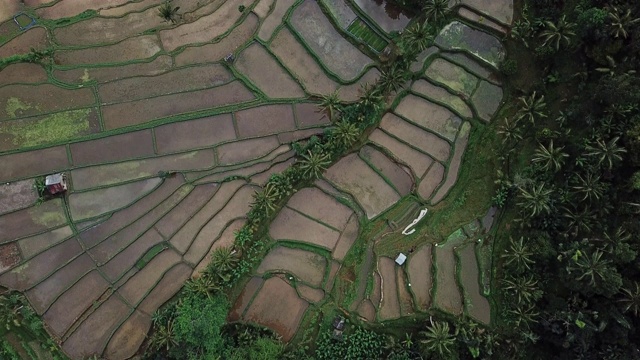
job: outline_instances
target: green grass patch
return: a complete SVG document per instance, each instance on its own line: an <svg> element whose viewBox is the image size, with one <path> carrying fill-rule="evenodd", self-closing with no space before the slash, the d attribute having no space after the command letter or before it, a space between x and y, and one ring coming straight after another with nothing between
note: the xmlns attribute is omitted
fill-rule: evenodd
<svg viewBox="0 0 640 360"><path fill-rule="evenodd" d="M364 22L361 19L357 18L348 27L347 31L353 35L358 39L362 41L368 45L377 52L381 52L387 46L387 42Z"/></svg>
<svg viewBox="0 0 640 360"><path fill-rule="evenodd" d="M28 147L41 145L50 143L67 141L77 136L85 134L90 131L89 115L92 109L79 109L55 113L35 121L31 120L18 120L5 122L0 126L0 130L4 133L12 136L12 141L14 145L21 147ZM18 98L10 98L7 104L6 111L9 116L14 117L17 111L31 109L31 104L22 103Z"/></svg>
<svg viewBox="0 0 640 360"><path fill-rule="evenodd" d="M24 14L20 14L15 18L19 25L19 26L24 27L25 27L31 24L32 22L32 20L28 15Z"/></svg>
<svg viewBox="0 0 640 360"><path fill-rule="evenodd" d="M157 244L147 251L143 257L139 260L136 262L135 267L139 270L143 269L154 257L164 250L168 248L165 243L159 243L161 244Z"/></svg>

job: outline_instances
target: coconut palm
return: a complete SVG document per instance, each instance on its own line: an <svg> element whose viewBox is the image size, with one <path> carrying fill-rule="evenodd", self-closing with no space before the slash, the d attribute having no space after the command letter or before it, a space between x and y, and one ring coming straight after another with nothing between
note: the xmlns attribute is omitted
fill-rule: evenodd
<svg viewBox="0 0 640 360"><path fill-rule="evenodd" d="M437 24L445 19L449 11L449 0L426 0L423 7L423 11L428 21L434 24Z"/></svg>
<svg viewBox="0 0 640 360"><path fill-rule="evenodd" d="M526 276L515 276L508 275L506 278L502 279L503 286L503 290L516 296L518 304L523 303L530 303L539 300L542 296L542 292L538 286L538 282L532 275Z"/></svg>
<svg viewBox="0 0 640 360"><path fill-rule="evenodd" d="M302 155L302 159L300 161L300 168L302 172L302 176L308 179L319 178L326 169L331 162L329 154L327 154L320 150L313 151L309 150L307 155Z"/></svg>
<svg viewBox="0 0 640 360"><path fill-rule="evenodd" d="M173 7L170 0L166 0L158 9L158 15L166 21L169 21L175 25L176 21L177 11L181 8L179 7Z"/></svg>
<svg viewBox="0 0 640 360"><path fill-rule="evenodd" d="M567 220L566 229L567 227L567 232L576 235L582 231L583 232L587 233L591 231L595 220L595 217L592 212L590 212L586 206L582 210L578 210L574 208L564 208L563 217Z"/></svg>
<svg viewBox="0 0 640 360"><path fill-rule="evenodd" d="M600 181L600 176L594 174L589 172L584 176L581 174L577 174L575 180L575 185L571 187L578 194L583 196L581 200L583 201L588 199L590 201L599 200L603 196L605 189L605 184Z"/></svg>
<svg viewBox="0 0 640 360"><path fill-rule="evenodd" d="M213 280L210 276L204 274L196 278L191 279L185 283L185 289L188 293L200 296L205 296L211 299L211 294L219 289L219 287Z"/></svg>
<svg viewBox="0 0 640 360"><path fill-rule="evenodd" d="M172 347L177 345L177 341L175 339L173 327L173 321L169 321L166 326L162 325L157 329L154 332L150 339L150 346L152 349L159 350L163 348L168 352Z"/></svg>
<svg viewBox="0 0 640 360"><path fill-rule="evenodd" d="M382 85L383 94L388 94L394 91L396 92L400 90L403 86L406 80L406 72L398 66L390 66L387 70L383 70L380 79L381 87Z"/></svg>
<svg viewBox="0 0 640 360"><path fill-rule="evenodd" d="M540 313L535 310L535 304L531 304L519 303L513 308L507 311L510 316L510 320L515 326L519 327L523 326L528 328L532 323L537 323L537 318Z"/></svg>
<svg viewBox="0 0 640 360"><path fill-rule="evenodd" d="M634 286L622 288L621 291L623 297L619 301L623 306L623 312L631 312L634 316L638 317L640 313L640 283L634 281Z"/></svg>
<svg viewBox="0 0 640 360"><path fill-rule="evenodd" d="M544 39L543 46L552 45L556 50L560 49L561 44L567 46L571 43L571 39L575 34L575 30L576 24L566 21L566 16L563 15L556 25L550 21L545 21L545 30L541 31L540 37Z"/></svg>
<svg viewBox="0 0 640 360"><path fill-rule="evenodd" d="M331 138L333 143L340 148L345 149L349 148L358 140L360 133L358 127L354 124L347 121L340 121L336 123L336 125L331 132Z"/></svg>
<svg viewBox="0 0 640 360"><path fill-rule="evenodd" d="M528 97L519 97L520 107L517 112L517 120L526 119L534 125L537 118L546 118L547 116L545 112L546 108L545 100L543 95L538 96L535 91Z"/></svg>
<svg viewBox="0 0 640 360"><path fill-rule="evenodd" d="M501 257L505 259L505 266L513 265L518 272L522 272L524 271L531 270L531 266L536 262L532 259L533 253L524 242L524 237L521 236L517 241L512 239L509 247Z"/></svg>
<svg viewBox="0 0 640 360"><path fill-rule="evenodd" d="M602 257L604 253L601 250L597 249L592 252L590 256L588 254L577 251L576 256L573 257L575 263L570 268L571 271L576 271L580 275L575 279L579 281L586 280L592 286L596 285L604 279L610 262Z"/></svg>
<svg viewBox="0 0 640 360"><path fill-rule="evenodd" d="M449 324L445 321L434 321L431 318L431 326L427 327L427 331L420 331L420 335L424 336L424 339L419 341L425 346L428 353L435 354L442 358L448 358L453 352L453 347L455 343L455 338L456 334L451 334Z"/></svg>
<svg viewBox="0 0 640 360"><path fill-rule="evenodd" d="M361 104L365 107L370 107L378 108L383 98L378 88L372 85L368 84L364 84L361 88L362 95L360 98Z"/></svg>
<svg viewBox="0 0 640 360"><path fill-rule="evenodd" d="M266 215L268 215L275 210L275 206L280 194L277 189L274 185L268 182L265 186L261 191L256 191L253 196L253 201L251 205L257 211L264 211Z"/></svg>
<svg viewBox="0 0 640 360"><path fill-rule="evenodd" d="M518 125L518 119L512 120L507 119L509 118L504 118L504 123L497 131L497 133L503 136L502 140L503 144L510 142L516 142L522 139L521 131Z"/></svg>
<svg viewBox="0 0 640 360"><path fill-rule="evenodd" d="M639 22L640 22L640 19L632 17L631 10L627 8L626 12L622 13L617 7L613 7L609 13L610 25L610 34L616 38L621 37L626 39L628 37L630 28Z"/></svg>
<svg viewBox="0 0 640 360"><path fill-rule="evenodd" d="M234 266L239 260L235 251L231 246L222 246L224 247L219 247L212 253L210 266L214 269L221 271L227 271L233 268Z"/></svg>
<svg viewBox="0 0 640 360"><path fill-rule="evenodd" d="M622 160L622 154L627 152L623 147L616 145L620 137L615 137L607 142L601 139L596 140L595 144L588 144L586 147L586 151L585 155L597 159L599 165L604 164L610 171L615 163Z"/></svg>
<svg viewBox="0 0 640 360"><path fill-rule="evenodd" d="M551 196L554 190L546 188L544 182L537 185L532 185L530 189L520 188L520 193L521 201L517 203L528 216L533 217L550 213L552 209L552 200Z"/></svg>
<svg viewBox="0 0 640 360"><path fill-rule="evenodd" d="M555 147L552 139L549 144L546 148L543 144L539 144L539 146L534 153L534 156L532 160L534 163L541 164L543 171L551 170L555 172L559 171L564 164L565 159L569 157L568 153L563 152L564 147Z"/></svg>
<svg viewBox="0 0 640 360"><path fill-rule="evenodd" d="M413 51L420 52L426 49L433 41L433 37L430 32L430 27L425 20L425 22L417 23L406 30L402 35L403 45L406 49L402 49L406 52L409 48Z"/></svg>
<svg viewBox="0 0 640 360"><path fill-rule="evenodd" d="M341 103L337 90L327 95L322 96L322 100L318 105L319 111L323 112L328 113L329 118L330 122L334 120L334 115L339 111Z"/></svg>

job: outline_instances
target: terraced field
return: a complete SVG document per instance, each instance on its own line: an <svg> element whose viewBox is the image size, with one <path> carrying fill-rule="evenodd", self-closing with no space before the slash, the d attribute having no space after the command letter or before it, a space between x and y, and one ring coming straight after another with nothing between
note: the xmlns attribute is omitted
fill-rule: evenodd
<svg viewBox="0 0 640 360"><path fill-rule="evenodd" d="M207 264L211 251L233 243L233 232L244 224L253 193L274 173L281 172L296 160L290 143L321 133L330 120L313 103L317 96L337 91L343 101L358 100L361 84L375 82L381 73L377 53L389 40L389 32L403 29L411 20L404 14L393 19L374 1L311 0L207 1L173 0L181 8L175 24L157 17L159 0L66 1L10 0L0 6L0 58L26 54L33 49L51 51L50 64L14 63L0 70L0 164L0 271L0 286L23 292L67 355L76 360L97 354L110 359L128 359L136 353L151 326L151 315ZM419 78L398 95L365 146L334 163L314 185L296 192L274 219L268 233L274 244L236 301L229 319L251 321L272 327L288 341L294 336L308 308L331 300L337 278L347 276L342 266L354 242L361 240L365 226L381 222L393 207L414 200L397 221L402 228L423 208L439 204L455 185L472 129L492 119L503 99L496 69L505 52L495 34L511 23L510 0L500 6L465 0L456 10L464 22L456 21L444 28L432 49L426 50L412 67ZM369 268L359 276L372 283L372 291L357 291L351 310L368 321L384 321L435 308L455 314L465 312L482 322L490 323L490 304L485 297L483 273L473 251L488 226L468 226L448 239L432 239L413 252L402 269L391 258L369 253ZM34 178L63 171L69 180L68 195L38 204ZM20 10L36 18L36 26L22 31L12 19ZM383 234L400 237L402 229L387 228ZM374 245L389 238L381 235L364 240ZM348 30L353 22L360 24L355 34Z"/></svg>

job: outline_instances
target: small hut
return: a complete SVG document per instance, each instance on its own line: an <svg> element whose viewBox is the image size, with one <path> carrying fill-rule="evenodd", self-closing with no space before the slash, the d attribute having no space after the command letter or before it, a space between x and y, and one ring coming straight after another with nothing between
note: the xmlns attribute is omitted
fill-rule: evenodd
<svg viewBox="0 0 640 360"><path fill-rule="evenodd" d="M45 181L45 185L48 192L52 195L65 192L67 190L67 186L65 176L61 173L46 176Z"/></svg>
<svg viewBox="0 0 640 360"><path fill-rule="evenodd" d="M406 254L400 253L395 260L396 264L402 266L406 260L407 258Z"/></svg>

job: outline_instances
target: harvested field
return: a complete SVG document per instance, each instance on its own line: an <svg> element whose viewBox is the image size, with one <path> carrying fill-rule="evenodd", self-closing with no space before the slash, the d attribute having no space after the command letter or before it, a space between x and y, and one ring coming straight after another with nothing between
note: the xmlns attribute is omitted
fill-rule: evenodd
<svg viewBox="0 0 640 360"><path fill-rule="evenodd" d="M340 35L324 15L318 4L314 1L305 1L295 9L290 20L296 30L315 54L317 55L326 67L344 81L348 82L355 80L368 64L372 62L371 60Z"/></svg>
<svg viewBox="0 0 640 360"><path fill-rule="evenodd" d="M323 257L317 254L304 250L277 246L270 251L265 257L256 271L257 274L264 274L268 272L279 272L284 271L290 273L302 281L312 286L317 287L321 286L327 264L327 260Z"/></svg>
<svg viewBox="0 0 640 360"><path fill-rule="evenodd" d="M340 203L334 198L328 195L317 188L312 187L302 189L294 194L287 203L287 207L294 209L331 226L336 229L343 229L347 223L349 218L354 211Z"/></svg>
<svg viewBox="0 0 640 360"><path fill-rule="evenodd" d="M473 105L476 109L480 118L488 122L493 118L493 116L500 106L502 104L503 92L501 88L485 81L481 81L480 85L474 94L472 98Z"/></svg>
<svg viewBox="0 0 640 360"><path fill-rule="evenodd" d="M268 52L260 43L253 43L239 54L234 64L238 71L242 73L260 89L268 98L301 98L305 96L303 90Z"/></svg>
<svg viewBox="0 0 640 360"><path fill-rule="evenodd" d="M349 251L357 238L359 234L359 230L360 228L357 215L353 214L349 219L349 220L341 235L341 236L333 251L332 255L337 261L342 261Z"/></svg>
<svg viewBox="0 0 640 360"><path fill-rule="evenodd" d="M443 104L461 116L468 118L474 116L468 105L459 97L450 93L442 87L436 86L422 79L415 82L412 86L411 90L416 93Z"/></svg>
<svg viewBox="0 0 640 360"><path fill-rule="evenodd" d="M504 34L508 31L506 27L495 22L464 7L460 7L458 10L458 15L463 18L476 23L493 29Z"/></svg>
<svg viewBox="0 0 640 360"><path fill-rule="evenodd" d="M188 47L174 57L176 66L181 66L191 64L213 61L220 61L227 55L235 52L237 48L248 41L256 30L258 25L258 18L251 13L243 22L236 27L226 36L216 43L193 47Z"/></svg>
<svg viewBox="0 0 640 360"><path fill-rule="evenodd" d="M267 105L239 111L234 114L237 126L238 132L240 138L254 137L280 133L295 130L296 126L292 106L288 104L278 104L276 105Z"/></svg>
<svg viewBox="0 0 640 360"><path fill-rule="evenodd" d="M113 45L73 50L61 50L56 52L54 56L55 64L62 66L101 64L123 63L136 60L141 60L149 58L153 56L162 50L159 42L156 36L152 35L142 35L135 37L129 38Z"/></svg>
<svg viewBox="0 0 640 360"><path fill-rule="evenodd" d="M329 124L330 120L327 115L322 112L318 111L318 104L312 103L296 103L294 107L297 123L299 128L303 128L319 126Z"/></svg>
<svg viewBox="0 0 640 360"><path fill-rule="evenodd" d="M373 275L372 273L374 283L372 292L370 296L370 299L377 309L380 305L382 298L382 279L378 271L374 271Z"/></svg>
<svg viewBox="0 0 640 360"><path fill-rule="evenodd" d="M395 157L396 161L400 161L402 162L411 168L416 178L421 178L433 161L429 156L424 154L380 130L376 129L369 137L369 141L387 150Z"/></svg>
<svg viewBox="0 0 640 360"><path fill-rule="evenodd" d="M377 68L370 68L358 81L352 84L348 85L344 85L339 88L338 91L340 98L347 102L353 102L357 101L364 95L363 91L363 87L368 85L376 83L379 78L381 74Z"/></svg>
<svg viewBox="0 0 640 360"><path fill-rule="evenodd" d="M155 224L154 227L164 238L169 238L189 220L193 214L197 212L201 208L212 198L219 189L220 185L218 184L205 184L203 185L196 186L184 198Z"/></svg>
<svg viewBox="0 0 640 360"><path fill-rule="evenodd" d="M112 283L114 283L118 280L129 270L134 267L137 261L150 249L164 240L156 230L152 228L141 236L133 241L131 245L127 247L121 252L116 255L100 268L105 277Z"/></svg>
<svg viewBox="0 0 640 360"><path fill-rule="evenodd" d="M146 122L180 114L250 101L256 97L240 82L235 81L228 84L213 88L186 93L175 94L105 106L102 108L105 125L108 130L141 124Z"/></svg>
<svg viewBox="0 0 640 360"><path fill-rule="evenodd" d="M151 76L163 73L171 69L172 65L172 60L170 56L165 55L161 55L150 61L112 67L101 67L95 68L91 67L81 68L76 68L67 70L59 69L54 69L52 73L53 77L61 81L72 84L80 84L91 81L95 81L101 83L112 81L120 79L138 76Z"/></svg>
<svg viewBox="0 0 640 360"><path fill-rule="evenodd" d="M454 140L462 121L458 116L442 106L430 102L414 95L406 95L395 109L395 113L407 119L425 129L434 132L450 141Z"/></svg>
<svg viewBox="0 0 640 360"><path fill-rule="evenodd" d="M511 25L513 18L514 6L512 0L485 1L481 0L462 0L462 3L468 6L501 22L506 25Z"/></svg>
<svg viewBox="0 0 640 360"><path fill-rule="evenodd" d="M270 137L255 138L224 144L218 147L217 149L219 165L227 165L238 164L263 157L280 146L279 142L276 136L268 136Z"/></svg>
<svg viewBox="0 0 640 360"><path fill-rule="evenodd" d="M301 83L307 93L318 95L324 95L332 93L337 89L338 85L326 75L324 71L312 56L306 50L292 34L287 28L282 28L275 37L271 44L270 49L278 58Z"/></svg>
<svg viewBox="0 0 640 360"><path fill-rule="evenodd" d="M172 29L160 31L159 36L166 51L172 51L182 46L195 43L201 43L208 42L223 34L230 29L240 18L242 13L238 11L238 6L243 4L243 0L227 0L220 7L211 14L203 16L191 23L184 24Z"/></svg>
<svg viewBox="0 0 640 360"><path fill-rule="evenodd" d="M71 237L73 232L70 226L66 226L48 231L41 234L31 236L18 241L22 256L27 259L60 242Z"/></svg>
<svg viewBox="0 0 640 360"><path fill-rule="evenodd" d="M409 258L407 268L408 277L409 281L417 308L422 311L426 311L429 307L431 303L432 277L432 257L431 253L432 249L431 244L424 245L412 254Z"/></svg>
<svg viewBox="0 0 640 360"><path fill-rule="evenodd" d="M6 213L25 208L34 204L38 198L38 195L34 186L35 184L33 180L29 179L10 183L6 183L0 184L0 198L3 200L0 203L0 214Z"/></svg>
<svg viewBox="0 0 640 360"><path fill-rule="evenodd" d="M391 113L387 113L382 119L379 127L386 132L391 135L413 147L419 149L439 161L445 161L449 158L451 147L448 142L433 134L407 122Z"/></svg>
<svg viewBox="0 0 640 360"><path fill-rule="evenodd" d="M380 1L358 0L354 0L357 6L385 31L388 33L392 31L401 31L406 27L410 20L409 15L401 9L396 7L387 0Z"/></svg>
<svg viewBox="0 0 640 360"><path fill-rule="evenodd" d="M66 219L63 204L61 199L53 199L38 206L30 207L7 214L0 217L0 243L3 243L39 233L48 229L60 227L66 223Z"/></svg>
<svg viewBox="0 0 640 360"><path fill-rule="evenodd" d="M462 314L463 308L462 298L458 284L456 280L456 261L453 248L448 243L446 247L438 246L435 249L436 273L436 277L435 281L436 285L434 297L434 305L438 308L446 312L456 315Z"/></svg>
<svg viewBox="0 0 640 360"><path fill-rule="evenodd" d="M37 83L46 82L48 78L47 74L43 67L39 64L27 63L17 63L6 66L4 69L0 70L0 84L4 85L18 83Z"/></svg>
<svg viewBox="0 0 640 360"><path fill-rule="evenodd" d="M491 308L487 299L481 294L479 273L478 268L478 263L475 252L475 246L473 243L465 246L457 251L460 261L460 279L463 290L464 288L465 298L469 300L465 302L465 309L468 315L485 324L489 325L491 321Z"/></svg>
<svg viewBox="0 0 640 360"><path fill-rule="evenodd" d="M178 292L190 275L192 270L189 266L183 263L180 263L173 267L165 273L160 281L153 288L139 305L137 309L145 314L150 315Z"/></svg>
<svg viewBox="0 0 640 360"><path fill-rule="evenodd" d="M82 142L70 144L70 149L74 165L79 166L128 160L136 158L154 156L152 132L149 130L140 130L142 131L133 132Z"/></svg>
<svg viewBox="0 0 640 360"><path fill-rule="evenodd" d="M299 284L296 286L299 295L301 298L311 303L317 303L323 300L325 295L323 290L310 287L303 284Z"/></svg>
<svg viewBox="0 0 640 360"><path fill-rule="evenodd" d="M324 176L338 187L352 194L363 208L366 213L368 218L372 219L397 202L401 197L381 177L354 153L343 158L325 172Z"/></svg>
<svg viewBox="0 0 640 360"><path fill-rule="evenodd" d="M263 19L268 16L268 14L275 1L276 0L258 0L258 4L254 7L253 12L261 19Z"/></svg>
<svg viewBox="0 0 640 360"><path fill-rule="evenodd" d="M4 58L18 54L26 54L30 52L32 48L38 50L43 50L49 45L49 41L46 29L42 27L37 27L27 30L0 47L0 58ZM16 25L12 24L10 25L14 26Z"/></svg>
<svg viewBox="0 0 640 360"><path fill-rule="evenodd" d="M464 98L469 98L475 90L478 84L478 79L473 75L462 68L441 58L436 58L429 66L425 72L425 76L430 79L447 87Z"/></svg>
<svg viewBox="0 0 640 360"><path fill-rule="evenodd" d="M11 242L11 243L0 245L0 273L5 271L13 267L18 264L22 259L20 255L20 251L16 242Z"/></svg>
<svg viewBox="0 0 640 360"><path fill-rule="evenodd" d="M208 65L195 66L174 70L160 75L145 77L144 79L136 78L130 78L107 83L98 87L98 93L103 104L126 102L140 99L189 91L200 90L223 85L233 80L233 75L223 66L219 64L206 64Z"/></svg>
<svg viewBox="0 0 640 360"><path fill-rule="evenodd" d="M354 12L349 5L347 1L341 0L321 0L324 5L328 8L331 14L336 20L338 24L342 29L346 29L357 17L357 16Z"/></svg>
<svg viewBox="0 0 640 360"><path fill-rule="evenodd" d="M499 76L496 72L492 70L487 66L479 63L468 55L464 53L456 52L452 53L443 53L441 56L446 59L461 66L466 70L477 76L481 78L492 82L493 83L500 84Z"/></svg>
<svg viewBox="0 0 640 360"><path fill-rule="evenodd" d="M497 69L499 64L503 61L506 53L504 48L498 39L491 35L479 30L474 29L465 24L455 21L445 26L435 40L436 44L443 48L450 50L463 50L492 66Z"/></svg>
<svg viewBox="0 0 640 360"><path fill-rule="evenodd" d="M357 309L358 314L367 321L369 322L373 322L375 321L376 309L375 307L369 299L364 299L360 304Z"/></svg>
<svg viewBox="0 0 640 360"><path fill-rule="evenodd" d="M129 304L137 304L143 299L145 294L161 279L165 272L181 261L180 255L171 249L167 249L156 256L141 270L132 277L121 287L117 291Z"/></svg>
<svg viewBox="0 0 640 360"><path fill-rule="evenodd" d="M197 148L214 146L226 141L235 140L236 136L233 120L231 114L223 114L216 116L193 120L165 125L155 128L154 131L158 153L163 154L172 153Z"/></svg>
<svg viewBox="0 0 640 360"><path fill-rule="evenodd" d="M414 309L412 296L408 288L407 281L405 277L405 273L401 267L396 267L396 278L398 289L398 298L400 306L401 314L403 316L407 316L412 314L415 312Z"/></svg>
<svg viewBox="0 0 640 360"><path fill-rule="evenodd" d="M3 22L12 18L14 14L18 12L20 10L21 6L22 5L20 1L14 0L6 0L1 4L0 5L0 22Z"/></svg>
<svg viewBox="0 0 640 360"><path fill-rule="evenodd" d="M268 42L273 35L273 33L278 26L283 22L285 14L292 6L296 1L294 0L276 0L274 9L266 18L263 22L261 26L259 31L258 36L262 41Z"/></svg>
<svg viewBox="0 0 640 360"><path fill-rule="evenodd" d="M382 281L381 286L382 292L381 303L378 312L378 316L381 321L399 318L401 315L400 303L398 298L397 283L396 278L395 263L393 259L386 257L380 257L378 260L378 270L381 276Z"/></svg>
<svg viewBox="0 0 640 360"><path fill-rule="evenodd" d="M370 146L363 146L359 152L360 157L364 160L388 182L401 197L410 193L413 187L413 180L411 176L408 172L385 155L379 151Z"/></svg>
<svg viewBox="0 0 640 360"><path fill-rule="evenodd" d="M0 156L0 162L3 166L3 170L0 176L0 182L8 182L13 180L51 173L68 168L69 164L67 157L65 146L58 146L56 147L8 155Z"/></svg>
<svg viewBox="0 0 640 360"><path fill-rule="evenodd" d="M14 118L41 114L74 108L87 107L96 103L96 100L90 88L68 90L49 84L42 84L40 85L11 85L0 88L0 105L4 107L4 113L0 116L0 120L5 120Z"/></svg>
<svg viewBox="0 0 640 360"><path fill-rule="evenodd" d="M147 334L152 323L151 316L135 310L131 315L118 329L113 335L105 351L105 357L111 359L127 359L132 357L137 352L143 341L147 338Z"/></svg>
<svg viewBox="0 0 640 360"><path fill-rule="evenodd" d="M57 19L76 16L87 10L98 10L106 8L115 7L129 2L131 0L104 0L97 3L92 0L77 0L75 1L62 1L58 2L52 6L40 8L35 12L41 17L47 19ZM34 0L39 2L39 4L43 4L43 1ZM44 1L48 3L52 1Z"/></svg>
<svg viewBox="0 0 640 360"><path fill-rule="evenodd" d="M444 179L446 169L442 164L435 162L430 168L421 181L418 187L418 193L420 197L424 200L428 200L436 189L441 184Z"/></svg>
<svg viewBox="0 0 640 360"><path fill-rule="evenodd" d="M333 249L340 236L340 230L332 229L297 212L288 208L283 208L271 224L269 230L270 236L278 240L294 240L308 243L323 247L327 249ZM321 217L320 221L324 220Z"/></svg>
<svg viewBox="0 0 640 360"><path fill-rule="evenodd" d="M436 204L446 196L449 191L456 183L459 172L459 170L469 137L471 128L470 122L465 122L460 131L456 140L454 154L448 168L445 182L438 190L431 201L432 204Z"/></svg>
<svg viewBox="0 0 640 360"><path fill-rule="evenodd" d="M229 313L228 318L229 321L238 321L242 316L246 308L249 304L253 298L256 293L260 288L264 282L262 278L253 276L245 286L243 290L237 298L232 308Z"/></svg>

